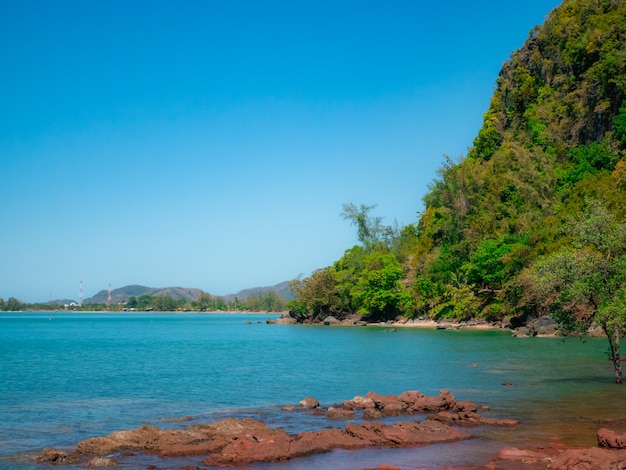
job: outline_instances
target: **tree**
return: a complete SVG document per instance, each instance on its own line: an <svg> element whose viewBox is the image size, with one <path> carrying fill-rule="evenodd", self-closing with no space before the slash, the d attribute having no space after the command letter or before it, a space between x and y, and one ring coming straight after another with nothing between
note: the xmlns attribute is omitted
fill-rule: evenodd
<svg viewBox="0 0 626 470"><path fill-rule="evenodd" d="M607 336L610 348L610 358L613 364L617 383L622 383L622 370L620 358L620 343L626 331L626 224L619 223L616 218L599 200L587 199L585 209L580 217L569 221L568 233L574 236L572 245L538 260L534 267L534 279L539 297L550 309L564 332L568 333L584 331L593 324L601 327Z"/></svg>
<svg viewBox="0 0 626 470"><path fill-rule="evenodd" d="M203 291L199 295L197 299L194 303L195 307L200 311L208 311L212 309L214 304L214 301L211 295Z"/></svg>
<svg viewBox="0 0 626 470"><path fill-rule="evenodd" d="M337 315L341 313L338 307L335 270L331 267L321 269L317 270L309 277L304 279L300 278L291 281L290 286L291 291L295 294L296 299L287 303L287 307L293 313L302 320L306 317L310 316L313 321L322 319L329 315Z"/></svg>
<svg viewBox="0 0 626 470"><path fill-rule="evenodd" d="M365 267L351 293L355 304L361 313L368 315L374 320L386 320L394 318L400 314L406 313L410 307L412 299L409 293L400 281L404 276L404 272L397 259L390 253L373 252L365 257L364 261Z"/></svg>
<svg viewBox="0 0 626 470"><path fill-rule="evenodd" d="M369 247L374 245L379 242L384 230L381 224L382 219L379 217L371 217L369 213L376 205L369 206L361 204L359 208L353 203L348 203L343 205L343 211L341 214L344 220L350 220L351 224L357 227L357 238L364 246Z"/></svg>

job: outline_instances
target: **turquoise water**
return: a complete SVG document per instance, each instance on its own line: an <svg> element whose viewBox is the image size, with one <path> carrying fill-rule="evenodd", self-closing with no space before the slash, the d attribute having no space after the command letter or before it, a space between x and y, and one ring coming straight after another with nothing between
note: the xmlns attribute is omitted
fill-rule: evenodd
<svg viewBox="0 0 626 470"><path fill-rule="evenodd" d="M228 416L251 416L293 432L332 425L345 425L300 413L285 413L280 409L283 404L296 404L304 397L313 396L326 406L372 391L392 395L416 388L426 394L438 394L440 389L448 389L459 399L470 399L493 408L489 415L519 419L523 424L515 430L481 429L477 440L431 448L390 451L335 452L305 460L253 467L282 469L305 468L313 464L328 468L354 468L355 458L365 466L387 462L413 469L418 461L431 468L467 461L483 463L507 441L522 445L551 438L569 445L594 445L596 431L604 420L615 420L620 427L626 419L625 388L614 385L611 365L607 360L606 339L564 340L552 338L515 339L507 332L404 329L389 333L383 328L268 325L264 321L273 315L18 313L0 315L0 468L41 468L23 458L45 447L70 448L82 439L102 435L117 429L132 429L146 423L163 427L182 426L166 419L191 415L197 422L212 421ZM180 462L156 462L160 468L178 468Z"/></svg>

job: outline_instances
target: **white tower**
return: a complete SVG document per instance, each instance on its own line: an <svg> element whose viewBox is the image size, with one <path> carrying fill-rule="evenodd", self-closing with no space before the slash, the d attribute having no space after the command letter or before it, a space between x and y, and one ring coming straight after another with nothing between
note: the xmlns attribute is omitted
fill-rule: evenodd
<svg viewBox="0 0 626 470"><path fill-rule="evenodd" d="M79 306L82 306L83 304L83 282L81 279L80 283L79 298Z"/></svg>

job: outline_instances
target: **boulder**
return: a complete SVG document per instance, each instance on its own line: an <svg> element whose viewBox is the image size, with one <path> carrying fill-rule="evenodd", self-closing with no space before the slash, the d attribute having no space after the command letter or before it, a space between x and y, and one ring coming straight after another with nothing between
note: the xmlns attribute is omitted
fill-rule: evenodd
<svg viewBox="0 0 626 470"><path fill-rule="evenodd" d="M375 408L367 408L363 410L363 419L371 420L375 419L379 419L383 417L383 413L378 409L374 407Z"/></svg>
<svg viewBox="0 0 626 470"><path fill-rule="evenodd" d="M617 449L626 449L626 433L622 434L619 434L607 428L603 428L597 431L597 435L598 443L600 447L610 448Z"/></svg>
<svg viewBox="0 0 626 470"><path fill-rule="evenodd" d="M385 416L397 416L408 411L408 406L406 402L401 400L395 395L382 395L372 392L368 392L366 396L374 402L376 408Z"/></svg>
<svg viewBox="0 0 626 470"><path fill-rule="evenodd" d="M361 396L356 396L351 400L347 400L343 402L343 407L346 409L353 409L364 410L369 408L373 408L376 406L374 402L371 398L365 398Z"/></svg>
<svg viewBox="0 0 626 470"><path fill-rule="evenodd" d="M312 409L319 408L320 404L319 401L314 398L310 397L306 397L300 401L300 406L303 408L308 409Z"/></svg>
<svg viewBox="0 0 626 470"><path fill-rule="evenodd" d="M423 396L419 398L409 407L412 412L433 412L444 411L452 409L456 406L456 401L454 396L447 390L442 390L439 396L436 397L432 396Z"/></svg>
<svg viewBox="0 0 626 470"><path fill-rule="evenodd" d="M37 456L33 458L34 461L42 463L59 465L62 464L75 464L81 461L80 457L76 453L72 452L68 452L51 448L44 448L41 453Z"/></svg>
<svg viewBox="0 0 626 470"><path fill-rule="evenodd" d="M284 312L279 318L275 319L267 319L266 322L268 324L294 324L298 323L297 319L296 318L292 316L290 312Z"/></svg>
<svg viewBox="0 0 626 470"><path fill-rule="evenodd" d="M355 414L353 410L337 408L333 407L329 407L325 416L329 419L338 420L350 420L355 418Z"/></svg>
<svg viewBox="0 0 626 470"><path fill-rule="evenodd" d="M332 316L328 316L324 318L323 323L325 325L337 324L341 322L336 318Z"/></svg>

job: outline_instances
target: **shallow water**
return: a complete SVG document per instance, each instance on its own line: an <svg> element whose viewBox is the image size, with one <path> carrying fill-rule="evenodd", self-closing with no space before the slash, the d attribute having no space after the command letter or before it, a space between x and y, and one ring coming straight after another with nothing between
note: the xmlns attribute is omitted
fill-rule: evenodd
<svg viewBox="0 0 626 470"><path fill-rule="evenodd" d="M568 445L595 445L595 431L610 419L615 430L623 429L626 421L625 389L614 384L605 340L599 339L514 338L507 332L404 329L389 333L383 328L268 325L264 321L272 315L168 314L88 314L84 313L0 313L0 468L43 468L13 457L33 453L44 447L71 448L81 439L102 435L117 429L133 429L144 423L165 427L183 426L190 423L165 422L163 418L194 416L194 423L218 420L226 416L252 416L291 432L345 425L302 413L284 413L281 404L296 404L306 396L313 396L326 406L372 391L388 395L414 389L433 396L446 387L459 399L469 399L492 408L490 416L517 418L523 423L515 430L495 428L478 430L479 437L466 442L403 450L338 451L289 463L257 465L253 468L359 468L390 462L403 468L441 468L445 465L486 462L504 445L526 446L550 440ZM161 468L176 468L190 461L149 462L149 457L132 465L156 464Z"/></svg>

